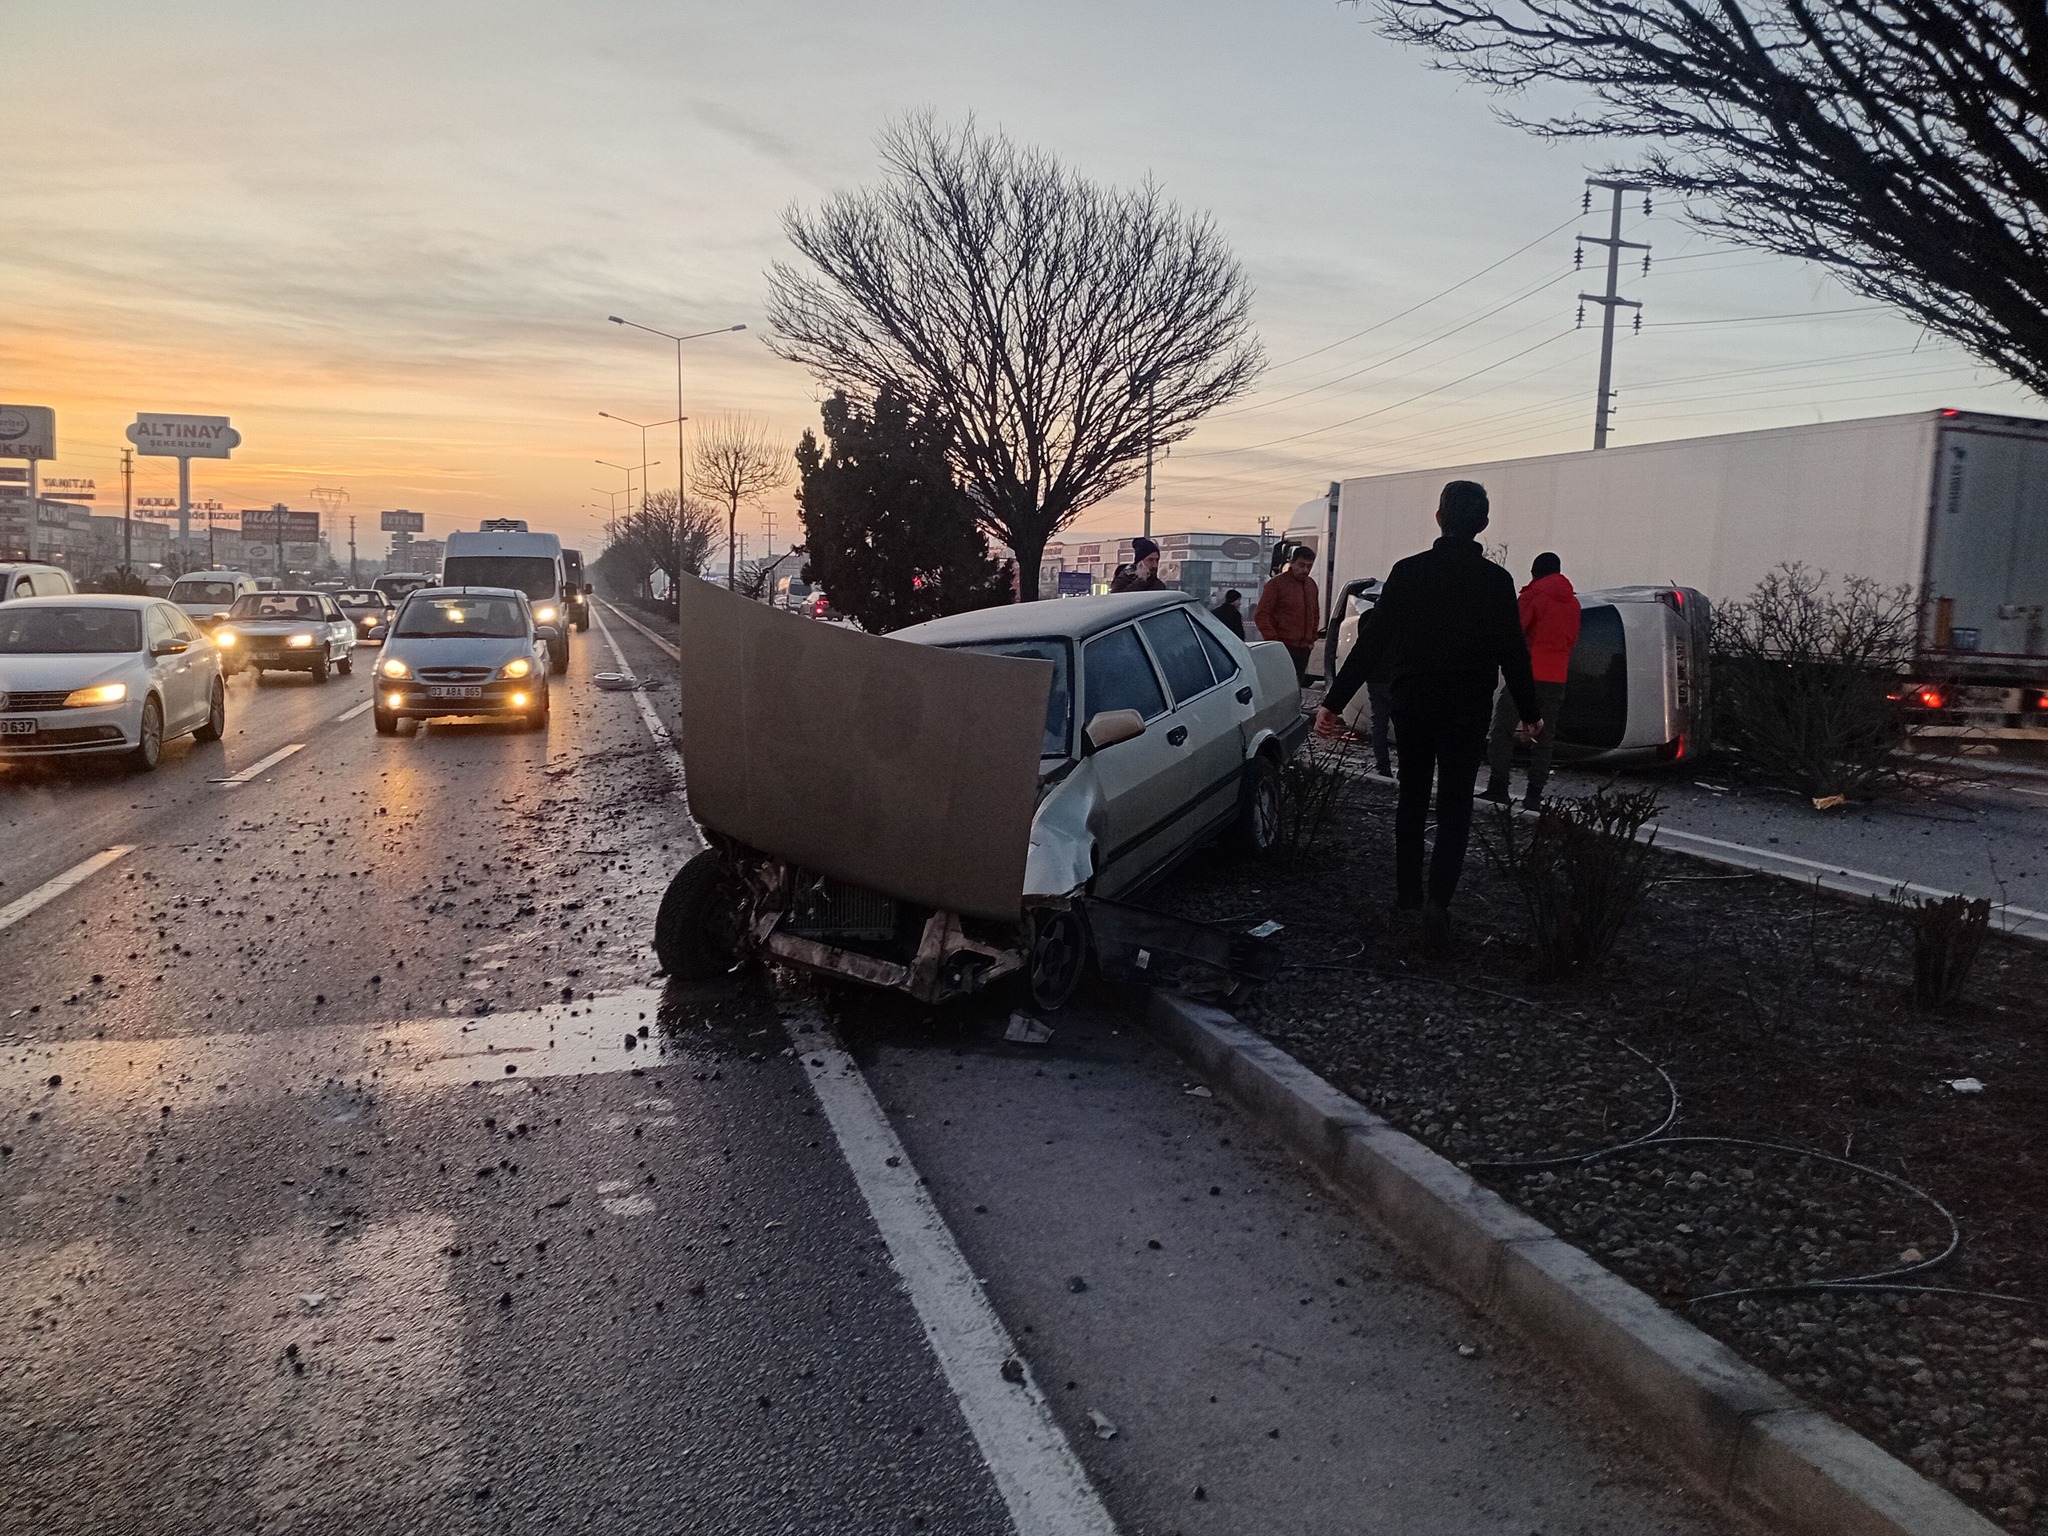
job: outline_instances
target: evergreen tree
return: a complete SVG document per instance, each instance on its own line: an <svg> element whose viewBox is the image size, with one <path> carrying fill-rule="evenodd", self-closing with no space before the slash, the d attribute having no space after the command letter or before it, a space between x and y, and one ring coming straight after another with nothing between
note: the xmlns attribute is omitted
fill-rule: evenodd
<svg viewBox="0 0 2048 1536"><path fill-rule="evenodd" d="M989 554L973 505L956 481L948 462L946 433L934 415L916 410L901 391L885 386L870 403L837 391L820 408L826 448L807 430L795 453L801 476L797 497L805 533L804 579L823 585L832 606L872 633L885 633L935 617L1006 602L1010 598L1008 568Z"/></svg>

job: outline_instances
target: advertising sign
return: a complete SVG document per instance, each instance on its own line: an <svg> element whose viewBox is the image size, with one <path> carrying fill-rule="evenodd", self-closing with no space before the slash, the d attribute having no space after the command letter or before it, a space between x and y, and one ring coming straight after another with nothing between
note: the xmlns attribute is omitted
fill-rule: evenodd
<svg viewBox="0 0 2048 1536"><path fill-rule="evenodd" d="M1261 552L1258 539L1247 536L1235 536L1222 541L1217 551L1222 559L1237 561L1254 560L1259 558Z"/></svg>
<svg viewBox="0 0 2048 1536"><path fill-rule="evenodd" d="M142 496L135 499L134 507L135 515L152 520L177 521L179 502L176 497ZM190 508L192 515L211 522L225 524L237 521L241 514L231 510L216 500L192 501Z"/></svg>
<svg viewBox="0 0 2048 1536"><path fill-rule="evenodd" d="M246 509L241 513L241 526L245 535L253 535L272 542L307 543L317 541L320 531L320 514L315 511L297 511L282 507Z"/></svg>
<svg viewBox="0 0 2048 1536"><path fill-rule="evenodd" d="M380 511L380 531L417 533L424 532L424 514L402 509Z"/></svg>
<svg viewBox="0 0 2048 1536"><path fill-rule="evenodd" d="M139 413L136 421L126 429L126 436L143 455L226 459L241 442L240 434L232 428L227 417Z"/></svg>
<svg viewBox="0 0 2048 1536"><path fill-rule="evenodd" d="M95 500L96 483L92 478L80 477L52 477L41 480L39 489L44 496L54 499L75 502L91 502Z"/></svg>
<svg viewBox="0 0 2048 1536"><path fill-rule="evenodd" d="M54 410L48 407L0 404L0 458L27 459L55 458Z"/></svg>

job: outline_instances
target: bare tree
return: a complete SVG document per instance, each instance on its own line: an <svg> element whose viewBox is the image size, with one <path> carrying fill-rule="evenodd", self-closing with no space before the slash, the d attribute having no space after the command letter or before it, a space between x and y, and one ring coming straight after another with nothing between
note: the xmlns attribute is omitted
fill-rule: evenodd
<svg viewBox="0 0 2048 1536"><path fill-rule="evenodd" d="M792 451L772 440L763 424L754 418L730 415L714 418L699 432L691 455L690 486L701 496L719 505L726 517L728 550L728 586L736 579L736 522L740 506L757 503L773 490L787 484L793 475Z"/></svg>
<svg viewBox="0 0 2048 1536"><path fill-rule="evenodd" d="M1902 309L2038 391L2048 392L2048 14L2039 0L1376 0L1384 31L1432 50L1440 65L1506 93L1561 83L1586 89L1598 105L1509 121L1548 137L1647 140L1647 162L1632 177L1702 200L1688 211L1698 225L1739 242L1827 264L1853 289Z"/></svg>
<svg viewBox="0 0 2048 1536"><path fill-rule="evenodd" d="M1065 169L1052 156L967 125L952 131L921 115L902 121L882 135L883 183L784 215L785 232L815 272L777 263L770 272L772 347L829 385L872 397L891 387L944 422L953 463L984 527L1018 555L1022 598L1035 599L1044 543L1078 514L1135 479L1149 447L1185 439L1203 415L1246 389L1263 364L1249 319L1250 290L1243 272L1209 219L1184 214L1148 183L1133 190L1104 189Z"/></svg>
<svg viewBox="0 0 2048 1536"><path fill-rule="evenodd" d="M651 493L621 521L615 542L632 549L652 567L665 572L672 586L681 575L698 575L707 559L724 509L702 500L684 500L678 513L678 493L670 489Z"/></svg>

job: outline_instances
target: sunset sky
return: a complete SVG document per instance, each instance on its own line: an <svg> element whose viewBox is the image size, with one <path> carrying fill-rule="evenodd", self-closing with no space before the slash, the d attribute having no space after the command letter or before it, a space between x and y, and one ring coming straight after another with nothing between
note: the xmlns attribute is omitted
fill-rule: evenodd
<svg viewBox="0 0 2048 1536"><path fill-rule="evenodd" d="M432 536L492 515L524 515L595 551L607 497L625 479L593 461L638 462L640 436L597 412L655 421L673 415L673 352L604 320L612 312L675 332L748 324L688 347L685 411L758 413L787 442L816 421L817 387L763 345L764 269L787 252L778 215L874 176L876 130L906 109L976 117L1110 184L1152 177L1180 204L1212 214L1248 269L1271 368L1256 394L1209 422L1160 469L1156 526L1255 529L1342 475L1589 446L1596 330L1573 331L1577 291L1599 280L1570 270L1582 183L1597 149L1543 146L1494 120L1487 99L1383 40L1335 0L945 0L503 3L14 1L4 9L6 216L0 223L0 400L56 407L61 457L47 473L93 476L117 508L122 430L138 410L226 413L245 444L229 463L194 463L194 491L239 506L312 503L312 486L342 486L368 530L382 507L423 511ZM2048 415L2035 397L1801 264L1715 247L1665 208L1627 221L1657 260L1622 290L1646 302L1644 331L1618 347L1618 443L1949 405ZM1129 494L1086 514L1084 529L1134 531L1137 501ZM674 429L650 434L654 485L674 484ZM141 460L139 494L174 490L173 462ZM795 531L787 494L777 502L784 543Z"/></svg>

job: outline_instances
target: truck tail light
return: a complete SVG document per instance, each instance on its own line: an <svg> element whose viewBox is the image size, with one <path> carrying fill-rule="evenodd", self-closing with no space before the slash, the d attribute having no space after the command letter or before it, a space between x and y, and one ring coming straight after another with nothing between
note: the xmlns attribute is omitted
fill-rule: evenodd
<svg viewBox="0 0 2048 1536"><path fill-rule="evenodd" d="M1946 702L1942 691L1937 687L1929 685L1920 687L1913 695L1914 701L1927 709L1936 710L1943 708Z"/></svg>
<svg viewBox="0 0 2048 1536"><path fill-rule="evenodd" d="M1688 737L1683 732L1677 737L1658 746L1655 752L1659 760L1670 761L1683 760L1687 755Z"/></svg>
<svg viewBox="0 0 2048 1536"><path fill-rule="evenodd" d="M1668 588L1659 591L1657 595L1659 602L1682 614L1685 609L1685 597L1682 589Z"/></svg>

